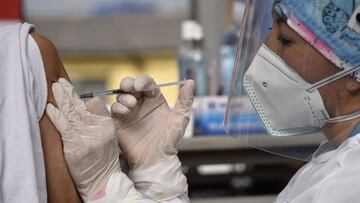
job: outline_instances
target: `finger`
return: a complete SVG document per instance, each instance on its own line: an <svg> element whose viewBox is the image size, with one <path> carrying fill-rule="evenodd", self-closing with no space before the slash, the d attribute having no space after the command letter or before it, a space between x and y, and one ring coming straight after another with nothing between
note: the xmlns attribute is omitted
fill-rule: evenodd
<svg viewBox="0 0 360 203"><path fill-rule="evenodd" d="M134 83L135 79L131 77L125 77L125 78L121 80L120 87L121 90L125 92L127 92L133 94L136 98L140 98L141 97L141 93L140 92L136 92L134 87Z"/></svg>
<svg viewBox="0 0 360 203"><path fill-rule="evenodd" d="M111 107L111 114L117 116L125 116L129 114L130 114L131 110L122 104L118 102L114 103Z"/></svg>
<svg viewBox="0 0 360 203"><path fill-rule="evenodd" d="M159 95L160 93L160 89L156 87L156 83L155 82L152 78L147 75L142 75L144 76L139 76L139 77L135 79L134 84L135 91L140 92L142 92L144 96L151 97L155 97Z"/></svg>
<svg viewBox="0 0 360 203"><path fill-rule="evenodd" d="M174 108L173 111L174 112L185 118L190 118L190 114L191 114L193 100L195 87L195 82L192 80L187 80L184 85L181 89L180 93L177 100Z"/></svg>
<svg viewBox="0 0 360 203"><path fill-rule="evenodd" d="M61 85L63 88L65 93L71 98L73 103L76 104L82 104L84 103L83 100L81 100L77 93L74 90L74 88L72 84L67 80L63 78L59 78L58 81Z"/></svg>
<svg viewBox="0 0 360 203"><path fill-rule="evenodd" d="M134 88L134 81L135 79L131 77L126 77L122 79L120 83L120 89L123 91L131 93L135 91Z"/></svg>
<svg viewBox="0 0 360 203"><path fill-rule="evenodd" d="M137 102L137 100L134 95L128 94L122 94L117 97L117 101L126 107L130 109L132 109L136 108Z"/></svg>
<svg viewBox="0 0 360 203"><path fill-rule="evenodd" d="M86 107L83 100L82 101L76 92L75 92L73 87L72 84L65 79L63 78L59 78L58 82L60 83L66 96L69 98L70 103L73 107L75 111L81 114L85 112L86 112Z"/></svg>
<svg viewBox="0 0 360 203"><path fill-rule="evenodd" d="M105 116L110 117L110 113L107 108L105 104L99 97L96 97L86 102L85 105L88 111L93 114L101 116Z"/></svg>
<svg viewBox="0 0 360 203"><path fill-rule="evenodd" d="M52 88L53 94L57 105L59 109L66 118L70 113L72 111L71 107L71 103L68 97L65 93L60 83L56 82L54 84L53 82Z"/></svg>
<svg viewBox="0 0 360 203"><path fill-rule="evenodd" d="M46 108L46 113L55 127L59 132L63 139L69 139L71 138L69 133L70 125L66 119L63 115L56 107L49 103Z"/></svg>

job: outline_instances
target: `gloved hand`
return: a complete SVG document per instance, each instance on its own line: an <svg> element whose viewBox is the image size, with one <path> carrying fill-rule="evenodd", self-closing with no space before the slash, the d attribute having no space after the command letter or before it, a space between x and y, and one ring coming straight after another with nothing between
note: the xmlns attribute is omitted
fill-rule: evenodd
<svg viewBox="0 0 360 203"><path fill-rule="evenodd" d="M112 119L103 102L97 98L92 99L86 104L74 93L72 85L64 79L60 77L59 81L53 84L52 88L58 108L54 107L52 104L48 104L46 111L50 119L62 136L65 158L72 177L81 196L85 202L131 202L145 198L135 190L133 184L121 170L119 162L119 150L117 138L115 135L115 127Z"/></svg>
<svg viewBox="0 0 360 203"><path fill-rule="evenodd" d="M112 115L115 121L120 147L128 161L131 169L129 176L134 183L137 190L158 201L171 199L180 195L187 191L187 181L182 171L181 164L177 156L177 151L175 147L178 142L183 136L189 121L194 92L194 81L188 80L182 88L176 104L173 110L170 109L165 99L158 88L153 91L143 91L155 85L153 79L147 76L141 76L136 79L128 77L122 80L120 85L120 89L129 93L119 95L116 102L111 106Z"/></svg>

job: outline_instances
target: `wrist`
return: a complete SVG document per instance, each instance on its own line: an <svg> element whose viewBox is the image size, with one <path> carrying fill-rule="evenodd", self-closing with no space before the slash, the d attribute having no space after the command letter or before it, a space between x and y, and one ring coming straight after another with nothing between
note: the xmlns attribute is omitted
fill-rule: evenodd
<svg viewBox="0 0 360 203"><path fill-rule="evenodd" d="M100 199L104 196L106 195L106 188L113 175L122 173L119 161L118 155L114 155L116 156L112 156L110 163L105 167L95 167L91 170L92 174L87 176L89 177L84 180L86 180L85 182L81 181L80 184L77 184L77 187L83 200L93 200Z"/></svg>
<svg viewBox="0 0 360 203"><path fill-rule="evenodd" d="M147 167L139 167L135 169L130 170L129 177L134 183L137 190L142 193L148 196L157 201L161 201L177 197L187 191L187 179L183 173L180 161L176 155L166 157L152 165Z"/></svg>
<svg viewBox="0 0 360 203"><path fill-rule="evenodd" d="M108 181L104 187L103 187L101 196L98 196L90 200L84 202L95 203L127 202L131 202L135 203L139 202L144 203L153 203L153 201L152 201L142 194L136 190L133 183L127 176L127 175L120 171L118 172L113 174L109 177Z"/></svg>

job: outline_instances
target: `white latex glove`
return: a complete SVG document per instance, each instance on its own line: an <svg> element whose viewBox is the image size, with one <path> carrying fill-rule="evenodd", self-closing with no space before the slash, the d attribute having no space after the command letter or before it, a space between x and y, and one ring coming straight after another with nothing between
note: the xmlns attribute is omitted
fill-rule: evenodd
<svg viewBox="0 0 360 203"><path fill-rule="evenodd" d="M130 172L129 177L134 183L137 190L158 201L168 200L179 196L187 191L187 181L182 171L181 164L177 156L177 151L175 147L178 142L183 136L189 121L194 92L194 81L188 80L182 88L176 104L173 110L169 108L165 99L158 88L154 91L143 91L155 85L153 79L148 76L141 76L136 79L128 77L122 80L120 85L120 89L130 94L122 94L117 97L118 102L114 103L111 108L113 117L116 124L120 147L128 161L130 165Z"/></svg>
<svg viewBox="0 0 360 203"><path fill-rule="evenodd" d="M70 172L78 190L82 198L85 202L136 202L141 200L146 202L143 196L135 190L133 184L121 170L119 162L119 150L117 138L115 135L115 127L112 119L103 102L97 98L92 99L86 104L74 93L72 85L62 77L58 82L54 83L52 87L55 99L59 109L48 103L46 111L50 119L62 136L65 158Z"/></svg>

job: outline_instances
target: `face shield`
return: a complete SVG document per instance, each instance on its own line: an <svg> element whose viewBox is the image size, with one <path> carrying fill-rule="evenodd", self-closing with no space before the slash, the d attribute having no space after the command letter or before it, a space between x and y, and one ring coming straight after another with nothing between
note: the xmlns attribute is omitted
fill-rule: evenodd
<svg viewBox="0 0 360 203"><path fill-rule="evenodd" d="M360 82L360 40L360 33L355 30L359 27L351 27L350 23L356 15L357 6L360 6L360 1L352 8L345 8L346 1L315 1L284 0L280 1L266 0L245 0L245 9L231 83L224 124L226 132L256 148L287 157L307 161L315 155L335 149L341 142L335 137L330 138L321 132L323 126L330 123L348 121L360 117L360 111L335 117L331 117L320 94L320 88L344 77L352 77ZM333 74L312 82L305 80L300 73L305 74L309 66L316 65L314 55L324 58L339 69ZM291 37L296 35L308 46L301 49L290 49ZM252 128L255 113L261 122L265 133L254 132ZM339 18L344 23L335 25L326 22L332 16L331 11L336 11L336 18L331 22L339 22ZM345 41L340 36L351 35L353 42ZM309 47L317 53L313 55ZM252 106L252 108L244 108L244 106Z"/></svg>

